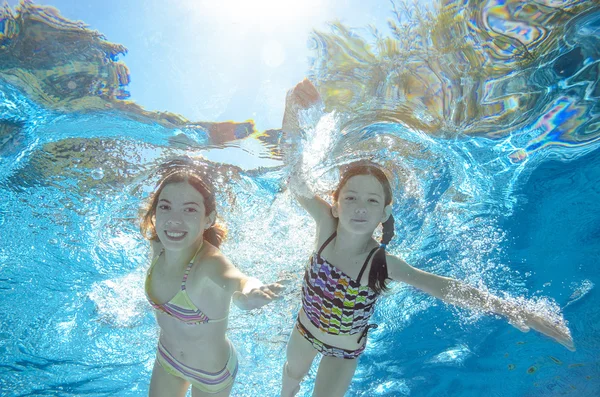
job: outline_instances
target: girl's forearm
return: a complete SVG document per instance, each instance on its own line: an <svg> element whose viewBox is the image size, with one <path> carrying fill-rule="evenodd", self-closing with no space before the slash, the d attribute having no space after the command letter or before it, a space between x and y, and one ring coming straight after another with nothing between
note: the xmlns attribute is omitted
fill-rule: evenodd
<svg viewBox="0 0 600 397"><path fill-rule="evenodd" d="M489 293L481 290L459 281L450 279L447 286L443 291L442 299L447 302L453 304L463 307L497 314L506 317L518 314L518 307L512 303Z"/></svg>

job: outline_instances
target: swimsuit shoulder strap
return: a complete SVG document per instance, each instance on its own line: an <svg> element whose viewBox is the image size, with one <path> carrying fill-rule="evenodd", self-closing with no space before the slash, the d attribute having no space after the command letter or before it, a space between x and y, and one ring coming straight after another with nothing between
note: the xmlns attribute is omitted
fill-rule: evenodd
<svg viewBox="0 0 600 397"><path fill-rule="evenodd" d="M371 258L375 252L379 247L376 247L372 249L366 259L361 269L356 281L360 283L360 281L367 266Z"/></svg>
<svg viewBox="0 0 600 397"><path fill-rule="evenodd" d="M186 290L186 282L190 271L195 262L195 260L198 254L204 245L202 243L195 253L193 257L190 261L187 267L182 280L181 286L181 290Z"/></svg>
<svg viewBox="0 0 600 397"><path fill-rule="evenodd" d="M318 252L319 257L320 256L325 247L336 237L337 233L337 231L334 231L334 232L323 244L320 248Z"/></svg>
<svg viewBox="0 0 600 397"><path fill-rule="evenodd" d="M181 286L181 290L186 290L186 282L190 271L194 263L194 261L190 261L190 262L187 267L182 280Z"/></svg>
<svg viewBox="0 0 600 397"><path fill-rule="evenodd" d="M160 250L159 254L154 257L151 263L151 265L148 271L148 274L150 274L152 270L159 258L163 253L164 252L164 248Z"/></svg>

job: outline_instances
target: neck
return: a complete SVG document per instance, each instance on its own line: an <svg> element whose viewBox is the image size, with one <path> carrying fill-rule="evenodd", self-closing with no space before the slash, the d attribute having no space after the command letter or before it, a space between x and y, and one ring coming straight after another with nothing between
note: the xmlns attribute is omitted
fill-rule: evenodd
<svg viewBox="0 0 600 397"><path fill-rule="evenodd" d="M193 246L180 250L174 251L165 249L164 253L165 255L165 264L168 266L179 267L188 265L194 258L200 252L204 245L203 240L201 240L199 244L194 244Z"/></svg>
<svg viewBox="0 0 600 397"><path fill-rule="evenodd" d="M363 235L349 232L338 225L336 232L337 234L334 247L336 251L343 252L348 255L358 255L368 251L371 241L373 240L372 235Z"/></svg>

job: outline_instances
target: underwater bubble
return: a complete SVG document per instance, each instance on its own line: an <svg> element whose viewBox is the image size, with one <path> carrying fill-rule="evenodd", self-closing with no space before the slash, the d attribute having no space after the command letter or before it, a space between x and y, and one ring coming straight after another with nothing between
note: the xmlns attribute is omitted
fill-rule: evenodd
<svg viewBox="0 0 600 397"><path fill-rule="evenodd" d="M461 365L468 357L472 355L471 351L469 349L466 345L459 345L445 351L437 355L427 362L433 364L450 364Z"/></svg>
<svg viewBox="0 0 600 397"><path fill-rule="evenodd" d="M579 283L571 283L571 288L573 289L573 293L570 295L569 300L565 306L566 307L578 301L588 294L594 288L594 284L591 280L587 279Z"/></svg>
<svg viewBox="0 0 600 397"><path fill-rule="evenodd" d="M139 324L143 317L147 308L145 298L143 291L143 274L140 272L135 272L113 280L110 279L94 283L88 296L96 307L96 320L109 326L121 328L124 327L132 327Z"/></svg>
<svg viewBox="0 0 600 397"><path fill-rule="evenodd" d="M100 180L104 177L104 173L103 169L100 168L93 170L91 173L92 178L96 180Z"/></svg>

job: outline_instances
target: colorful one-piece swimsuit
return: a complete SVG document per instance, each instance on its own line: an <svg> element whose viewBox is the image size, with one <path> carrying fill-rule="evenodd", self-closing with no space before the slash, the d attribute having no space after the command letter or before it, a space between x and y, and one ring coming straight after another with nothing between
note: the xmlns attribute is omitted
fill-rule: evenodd
<svg viewBox="0 0 600 397"><path fill-rule="evenodd" d="M223 369L215 373L207 372L190 367L180 362L168 351L159 340L157 354L157 360L166 372L190 382L192 386L206 393L217 393L229 387L234 381L238 368L237 354L230 342L230 351L228 360ZM224 321L228 318L210 319L192 302L187 293L186 286L187 278L195 260L196 254L187 267L183 277L180 289L174 297L167 302L162 304L156 303L149 294L148 290L153 268L163 251L153 260L147 275L145 285L146 295L149 302L156 310L164 312L189 325L205 324Z"/></svg>
<svg viewBox="0 0 600 397"><path fill-rule="evenodd" d="M350 277L324 259L321 254L324 249L336 236L335 231L312 256L305 273L302 288L302 306L306 315L313 325L325 333L338 335L361 334L358 340L359 344L370 328L376 328L377 324L369 324L368 322L373 312L378 295L369 286L361 285L360 281L376 248L371 251L365 261L356 280ZM298 319L296 326L301 335L312 344L317 351L327 356L350 359L356 358L364 351L366 343L356 350L347 350L326 344L310 333Z"/></svg>

